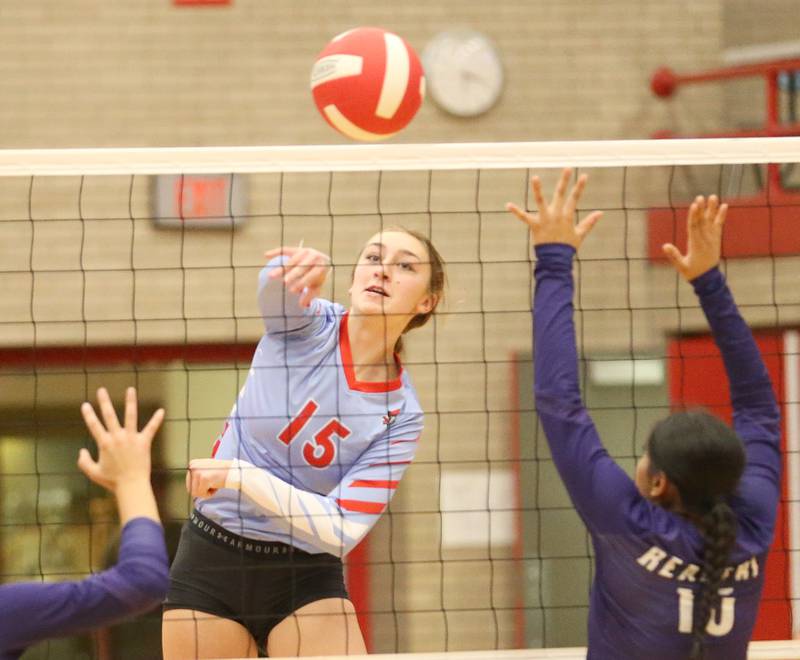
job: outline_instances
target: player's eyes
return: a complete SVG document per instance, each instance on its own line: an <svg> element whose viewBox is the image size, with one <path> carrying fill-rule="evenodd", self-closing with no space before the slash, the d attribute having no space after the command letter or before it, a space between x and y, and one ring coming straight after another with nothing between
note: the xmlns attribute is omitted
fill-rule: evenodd
<svg viewBox="0 0 800 660"><path fill-rule="evenodd" d="M376 254L368 254L364 257L367 262L374 263L378 263L380 260L380 256Z"/></svg>
<svg viewBox="0 0 800 660"><path fill-rule="evenodd" d="M415 271L413 264L409 262L400 262L399 264L402 269L405 270L413 272Z"/></svg>

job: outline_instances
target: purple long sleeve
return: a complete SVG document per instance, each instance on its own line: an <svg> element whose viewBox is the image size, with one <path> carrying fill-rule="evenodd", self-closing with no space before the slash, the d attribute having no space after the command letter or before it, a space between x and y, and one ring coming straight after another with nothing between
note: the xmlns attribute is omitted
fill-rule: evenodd
<svg viewBox="0 0 800 660"><path fill-rule="evenodd" d="M154 607L164 598L168 585L168 561L162 526L149 518L137 518L128 522L123 529L117 565L107 570L80 581L55 583L17 583L0 586L0 659L17 658L29 645L44 639L81 633L93 628L105 626Z"/></svg>
<svg viewBox="0 0 800 660"><path fill-rule="evenodd" d="M534 301L534 368L536 409L549 443L554 462L579 514L591 530L628 532L627 503L636 500L640 496L633 482L608 454L601 442L593 422L583 404L579 385L578 362L573 319L573 293L572 262L575 251L570 246L559 244L547 244L536 247L537 262L535 271L536 285Z"/></svg>
<svg viewBox="0 0 800 660"><path fill-rule="evenodd" d="M776 510L780 494L781 459L780 450L780 413L769 376L751 332L739 313L730 291L721 272L715 268L695 279L692 283L722 355L728 377L734 416L734 428L746 445L747 461L734 507L739 515L740 525L748 525L751 536L765 547L770 545L774 529Z"/></svg>
<svg viewBox="0 0 800 660"><path fill-rule="evenodd" d="M581 398L573 316L572 247L553 243L537 247L536 286L533 310L536 408L556 466L575 507L590 532L595 552L595 575L590 597L588 658L595 660L644 657L654 660L684 660L689 649L693 598L700 584L703 543L694 524L642 498L633 481L606 452ZM706 640L708 659L743 660L758 610L766 560L774 528L781 466L779 411L767 372L751 333L739 313L721 273L715 268L692 282L724 360L730 383L735 429L746 445L747 463L738 493L730 502L739 522L738 539L722 584L728 612L714 619Z"/></svg>

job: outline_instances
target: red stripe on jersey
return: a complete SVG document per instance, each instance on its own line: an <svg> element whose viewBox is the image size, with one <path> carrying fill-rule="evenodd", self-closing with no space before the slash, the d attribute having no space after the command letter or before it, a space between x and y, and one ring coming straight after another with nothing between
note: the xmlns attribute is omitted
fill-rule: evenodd
<svg viewBox="0 0 800 660"><path fill-rule="evenodd" d="M349 511L372 514L381 514L384 510L386 505L381 503L372 502L357 500L341 499L337 499L337 504L342 508Z"/></svg>
<svg viewBox="0 0 800 660"><path fill-rule="evenodd" d="M223 429L219 435L216 439L212 447L211 458L214 458L216 454L220 447L221 441L228 429L230 425L229 420L226 420Z"/></svg>
<svg viewBox="0 0 800 660"><path fill-rule="evenodd" d="M398 439L393 440L389 443L392 445L404 443L410 443L417 442L419 438L417 437L418 438Z"/></svg>
<svg viewBox="0 0 800 660"><path fill-rule="evenodd" d="M378 467L390 465L406 465L411 464L412 460L406 460L404 461L390 461L370 464L369 467Z"/></svg>
<svg viewBox="0 0 800 660"><path fill-rule="evenodd" d="M395 480L375 480L365 479L363 480L355 480L351 482L350 487L380 488L384 488L393 489L397 487L400 481Z"/></svg>

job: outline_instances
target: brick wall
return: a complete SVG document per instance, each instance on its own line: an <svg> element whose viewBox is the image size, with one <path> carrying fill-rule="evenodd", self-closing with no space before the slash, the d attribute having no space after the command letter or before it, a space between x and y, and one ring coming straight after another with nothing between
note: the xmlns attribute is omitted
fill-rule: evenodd
<svg viewBox="0 0 800 660"><path fill-rule="evenodd" d="M649 97L646 83L652 68L667 62L679 69L714 64L721 41L720 1L555 3L510 1L501 3L348 1L338 0L323 4L293 0L235 0L229 8L177 8L168 0L138 0L134 2L33 0L23 3L4 2L0 10L0 61L4 98L0 114L0 145L7 147L216 145L221 144L282 144L335 142L339 139L318 116L308 89L309 71L317 53L334 34L357 25L380 25L402 34L420 53L434 33L456 24L485 30L502 52L508 81L501 102L491 113L476 121L454 120L428 102L410 128L398 140L425 141L601 138L641 136L664 124L666 110ZM711 122L720 112L711 95L697 100Z"/></svg>

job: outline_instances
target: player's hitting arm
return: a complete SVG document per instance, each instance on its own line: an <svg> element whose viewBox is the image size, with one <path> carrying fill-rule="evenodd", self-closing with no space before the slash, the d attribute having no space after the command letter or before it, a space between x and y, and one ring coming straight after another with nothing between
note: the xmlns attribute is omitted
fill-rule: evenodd
<svg viewBox="0 0 800 660"><path fill-rule="evenodd" d="M330 269L330 261L327 256L316 250L300 247L280 247L264 253L269 261L259 274L258 301L259 307L267 332L292 333L306 328L311 324L313 317L312 302L319 294Z"/></svg>
<svg viewBox="0 0 800 660"><path fill-rule="evenodd" d="M334 490L325 495L302 490L247 462L236 459L229 461L215 461L211 459L198 459L190 463L190 493L195 496L208 496L220 487L239 490L263 510L276 517L276 521L283 526L286 533L310 543L319 549L335 556L344 556L359 543L377 521L391 499L406 469L413 459L420 431L420 424L407 424L405 429L393 429L392 435L375 442L346 474Z"/></svg>

